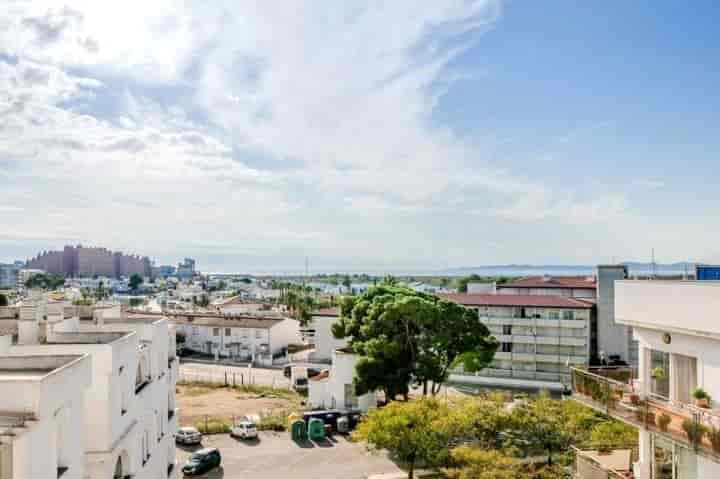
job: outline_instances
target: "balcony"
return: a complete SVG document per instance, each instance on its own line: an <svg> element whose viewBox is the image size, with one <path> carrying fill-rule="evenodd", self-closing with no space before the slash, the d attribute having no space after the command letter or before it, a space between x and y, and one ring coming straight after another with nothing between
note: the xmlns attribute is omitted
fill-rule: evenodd
<svg viewBox="0 0 720 479"><path fill-rule="evenodd" d="M720 461L720 414L710 409L699 408L691 404L675 401L669 401L650 394L645 399L629 384L629 380L617 380L578 368L571 368L572 398L582 403L622 421L640 428L644 428L656 434L670 439L712 459L716 462Z"/></svg>

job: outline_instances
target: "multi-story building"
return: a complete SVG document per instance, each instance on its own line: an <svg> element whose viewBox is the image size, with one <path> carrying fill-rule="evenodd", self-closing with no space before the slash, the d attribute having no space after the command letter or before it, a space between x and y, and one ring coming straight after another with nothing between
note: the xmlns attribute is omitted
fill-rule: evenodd
<svg viewBox="0 0 720 479"><path fill-rule="evenodd" d="M34 303L27 303L21 311L20 330L18 344L7 348L6 354L16 358L88 355L91 366L90 382L83 403L84 416L73 420L75 427L82 427L82 434L72 435L67 441L81 445L84 455L85 477L152 478L177 477L174 435L177 429L177 418L175 412L175 385L178 375L178 364L175 353L175 337L166 318L160 317L128 317L117 308L96 311L94 319L85 321L76 318L51 320L53 307L46 308L46 314L42 316L33 311ZM19 476L20 477L52 477L47 475ZM32 321L39 323L33 328Z"/></svg>
<svg viewBox="0 0 720 479"><path fill-rule="evenodd" d="M440 296L461 304L476 311L480 320L501 343L491 365L474 375L466 375L460 369L453 374L453 379L464 382L470 382L481 385L516 388L563 390L570 384L569 367L576 365L588 365L593 354L591 338L595 320L593 303L568 297L548 295L490 294L449 294Z"/></svg>
<svg viewBox="0 0 720 479"><path fill-rule="evenodd" d="M637 364L637 346L632 337L632 328L616 323L614 317L614 282L628 278L628 271L626 265L619 264L615 265L597 265L596 276L540 276L523 278L507 283L498 285L477 283L484 293L520 295L544 295L568 297L588 301L595 303L597 326L591 336L593 355L590 362L610 364L623 363ZM482 292L470 283L467 292Z"/></svg>
<svg viewBox="0 0 720 479"><path fill-rule="evenodd" d="M713 318L720 307L720 281L616 281L615 286L615 313L618 324L632 327L639 346L639 367L633 379L605 369L573 371L573 397L639 429L639 446L637 451L626 450L624 465L614 464L610 469L596 453L591 461L583 454L578 476L584 479L594 479L598 470L607 477L633 477L637 479L699 479L720 477L720 416L716 409L720 395L720 324ZM592 464L594 471L583 472L588 464ZM622 455L622 449L615 456Z"/></svg>
<svg viewBox="0 0 720 479"><path fill-rule="evenodd" d="M20 261L15 262L10 264L0 263L0 289L7 288L16 288L18 281L18 277L20 270L24 268L24 263Z"/></svg>
<svg viewBox="0 0 720 479"><path fill-rule="evenodd" d="M86 418L84 412L84 399L91 381L91 361L88 355L71 355L67 354L45 355L26 354L21 356L7 355L10 348L10 337L0 337L0 425L0 479L28 479L61 477L71 479L83 479L87 477L84 452Z"/></svg>
<svg viewBox="0 0 720 479"><path fill-rule="evenodd" d="M314 409L327 409L358 410L365 412L377 406L377 395L372 392L356 396L353 381L357 359L355 354L347 348L340 348L332 351L332 365L330 369L314 377L309 379L308 402L310 407Z"/></svg>
<svg viewBox="0 0 720 479"><path fill-rule="evenodd" d="M289 344L298 344L300 340L299 324L297 320L289 318L258 316L235 317L188 315L177 314L173 319L178 331L185 335L185 348L200 353L240 361L247 361L257 365L270 366L273 362L273 358L284 356Z"/></svg>
<svg viewBox="0 0 720 479"><path fill-rule="evenodd" d="M152 264L149 258L132 255L126 255L120 252L114 252L105 248L95 247L85 247L79 245L75 246L65 246L62 251L45 251L26 262L26 268L35 269L42 269L48 273L66 276L106 276L115 278L126 277L136 274L146 277L152 276L153 272Z"/></svg>
<svg viewBox="0 0 720 479"><path fill-rule="evenodd" d="M177 276L182 279L188 279L194 277L196 270L196 263L194 259L190 258L185 258L183 262L179 263L176 272Z"/></svg>
<svg viewBox="0 0 720 479"><path fill-rule="evenodd" d="M574 298L589 299L595 299L597 295L597 279L593 276L536 276L523 278L507 283L497 285L497 294L504 294L527 295L554 295Z"/></svg>

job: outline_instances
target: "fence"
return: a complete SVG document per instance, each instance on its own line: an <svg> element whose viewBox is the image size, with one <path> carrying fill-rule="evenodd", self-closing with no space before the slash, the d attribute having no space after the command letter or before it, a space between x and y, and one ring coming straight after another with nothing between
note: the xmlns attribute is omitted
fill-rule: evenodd
<svg viewBox="0 0 720 479"><path fill-rule="evenodd" d="M256 386L269 387L279 389L292 389L290 380L284 377L279 375L277 371L259 370L248 368L244 371L240 371L236 368L209 372L188 371L180 370L179 375L179 382L200 382L218 384L229 386Z"/></svg>

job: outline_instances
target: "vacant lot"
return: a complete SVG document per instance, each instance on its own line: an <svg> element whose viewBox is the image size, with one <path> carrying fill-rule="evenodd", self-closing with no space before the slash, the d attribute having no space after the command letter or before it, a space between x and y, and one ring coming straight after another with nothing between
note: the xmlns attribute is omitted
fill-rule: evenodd
<svg viewBox="0 0 720 479"><path fill-rule="evenodd" d="M292 391L284 390L275 390L263 387L234 388L202 383L182 383L177 386L176 404L180 411L179 419L181 426L194 425L207 419L211 420L231 421L235 418L251 415L264 416L286 415L293 411L301 410L302 397Z"/></svg>

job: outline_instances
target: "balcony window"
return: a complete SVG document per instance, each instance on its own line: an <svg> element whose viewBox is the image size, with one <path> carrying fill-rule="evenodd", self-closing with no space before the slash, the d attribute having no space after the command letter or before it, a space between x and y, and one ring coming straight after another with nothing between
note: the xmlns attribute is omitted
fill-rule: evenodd
<svg viewBox="0 0 720 479"><path fill-rule="evenodd" d="M218 337L220 334L220 328L213 328L213 336Z"/></svg>
<svg viewBox="0 0 720 479"><path fill-rule="evenodd" d="M650 391L653 395L666 400L670 400L670 354L665 352L654 350L650 350L649 358L650 360Z"/></svg>
<svg viewBox="0 0 720 479"><path fill-rule="evenodd" d="M510 325L503 325L503 335L512 335L512 326Z"/></svg>
<svg viewBox="0 0 720 479"><path fill-rule="evenodd" d="M501 343L502 352L512 352L512 343L506 342L502 342L504 343Z"/></svg>

